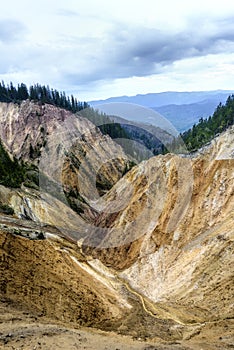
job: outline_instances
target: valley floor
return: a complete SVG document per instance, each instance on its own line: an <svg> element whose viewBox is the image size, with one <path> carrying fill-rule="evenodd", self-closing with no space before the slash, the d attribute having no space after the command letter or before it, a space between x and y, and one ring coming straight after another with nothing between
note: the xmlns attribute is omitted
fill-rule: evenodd
<svg viewBox="0 0 234 350"><path fill-rule="evenodd" d="M140 339L133 339L130 337L119 335L112 332L108 333L88 328L71 328L71 325L55 323L45 318L36 316L27 311L20 309L18 305L14 305L9 300L3 299L0 303L0 350L21 350L57 350L61 349L66 350L139 350L226 350L234 348L234 340L232 336L232 330L233 322L222 322L213 329L208 327L203 330L202 334L194 335L192 339L186 341L162 343L162 341L158 340L147 342ZM207 339L210 339L210 344L207 343Z"/></svg>

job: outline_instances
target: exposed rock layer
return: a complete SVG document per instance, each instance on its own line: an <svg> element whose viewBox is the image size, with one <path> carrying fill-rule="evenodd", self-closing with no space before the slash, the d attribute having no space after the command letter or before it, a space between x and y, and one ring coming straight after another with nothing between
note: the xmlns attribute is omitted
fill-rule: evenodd
<svg viewBox="0 0 234 350"><path fill-rule="evenodd" d="M40 171L44 173L47 177L60 184L67 194L72 193L76 194L82 191L81 196L89 200L96 199L120 179L128 166L129 162L121 147L112 141L110 137L102 135L98 128L87 119L51 105L46 105L36 104L25 100L20 106L13 104L0 103L0 138L10 155L22 160L32 162L38 166ZM40 176L40 187L48 189L44 177ZM97 182L97 191L93 194L95 187Z"/></svg>
<svg viewBox="0 0 234 350"><path fill-rule="evenodd" d="M100 241L97 248L87 248L88 252L109 266L122 270L121 276L129 282L132 287L156 303L165 303L176 310L180 306L179 318L184 321L199 321L233 317L234 312L233 307L234 284L233 273L233 245L234 233L233 228L234 216L234 159L230 157L234 142L234 129L230 129L194 158L183 158L171 155L155 157L135 168L114 186L105 197L108 209L108 205L118 193L126 193L130 185L133 189L132 196L127 202L126 208L113 218L113 214L109 214L107 210L99 216L99 224L111 222L108 232ZM109 243L110 247L114 243L118 248L100 249ZM125 240L131 242L127 250L124 244Z"/></svg>
<svg viewBox="0 0 234 350"><path fill-rule="evenodd" d="M32 104L27 103L18 108L13 105L0 104L1 137L10 154L30 160L30 151L46 140L49 146L49 154L43 144L40 150L43 156L38 165L46 172L46 164L52 165L48 174L69 191L73 191L75 200L84 203L79 214L73 212L66 203L44 192L24 188L17 190L0 187L1 202L14 208L15 216L24 220L1 218L0 244L1 250L1 293L6 297L47 316L135 335L158 337L168 340L189 339L205 329L227 324L233 317L233 297L234 293L233 262L234 162L233 158L234 130L230 129L215 140L192 158L169 155L155 157L136 166L121 179L126 162L124 153L109 138L101 136L91 123L81 118L76 119L77 128L83 136L70 145L70 153L61 160L64 148L58 149L58 145L65 145L74 120L69 113L50 106L36 106L34 111ZM99 179L104 186L103 197L93 194L93 173L97 174L102 163ZM68 132L63 140L60 128L65 120ZM40 240L35 232L40 233L40 227L43 233ZM38 126L46 124L44 131ZM39 158L35 155L34 159L37 163ZM104 159L110 160L103 165Z"/></svg>

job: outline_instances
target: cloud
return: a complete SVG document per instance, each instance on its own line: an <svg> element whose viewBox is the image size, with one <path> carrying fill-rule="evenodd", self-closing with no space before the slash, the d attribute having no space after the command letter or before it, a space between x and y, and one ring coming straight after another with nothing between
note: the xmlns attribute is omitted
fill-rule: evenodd
<svg viewBox="0 0 234 350"><path fill-rule="evenodd" d="M60 16L71 17L78 17L81 15L77 12L72 10L60 8L60 10L59 8L56 12L56 14Z"/></svg>
<svg viewBox="0 0 234 350"><path fill-rule="evenodd" d="M21 40L26 31L26 26L25 28L24 24L19 21L10 19L1 20L0 21L0 42L5 43L9 43L14 42L18 40Z"/></svg>
<svg viewBox="0 0 234 350"><path fill-rule="evenodd" d="M206 56L210 54L229 53L234 52L234 23L229 19L222 21L223 27L219 26L219 22L211 24L209 29L208 23L198 23L194 29L189 28L178 33L169 33L153 29L123 26L121 30L113 30L105 35L98 43L93 40L81 41L77 42L77 46L73 46L72 53L74 59L74 63L61 69L65 81L72 84L79 83L88 83L98 81L126 78L135 76L140 77L163 73L164 67L169 66L178 61L193 57L199 57ZM83 58L83 62L78 58L81 54ZM66 62L73 61L69 58Z"/></svg>
<svg viewBox="0 0 234 350"><path fill-rule="evenodd" d="M13 47L15 51L5 48L6 56L4 63L6 70L8 61L11 65L11 70L15 68L24 70L39 71L41 75L62 81L67 85L88 84L123 78L149 76L153 74L159 74L175 62L192 57L200 57L223 52L234 52L234 22L223 19L221 28L218 23L197 23L198 30L188 28L178 33L172 33L143 27L114 24L109 31L104 32L102 38L76 36L58 37L56 41L37 44L24 43L18 47L13 42Z"/></svg>
<svg viewBox="0 0 234 350"><path fill-rule="evenodd" d="M19 82L19 77L25 77L27 84L37 82L49 84L59 89L87 91L101 90L104 86L119 86L124 87L120 81L126 82L126 90L122 93L127 93L128 88L131 84L130 80L139 82L139 93L143 80L149 82L151 76L164 77L167 71L172 76L179 63L181 72L176 76L175 83L183 76L183 62L191 57L191 65L185 68L195 74L193 66L199 58L205 57L206 66L214 72L217 65L217 61L208 62L210 55L218 56L224 53L228 58L234 51L234 19L231 15L231 4L225 7L221 4L215 4L211 9L206 2L205 9L199 5L205 1L197 0L194 4L178 0L172 3L166 0L159 2L156 9L155 1L150 0L146 3L131 1L132 6L125 0L109 2L102 0L98 3L88 0L78 5L75 0L67 0L66 9L62 8L64 4L55 0L48 2L44 0L31 8L29 0L23 0L23 3L15 2L16 9L13 20L8 19L9 13L6 4L1 8L0 21L0 79L4 78ZM146 7L150 3L151 7Z"/></svg>

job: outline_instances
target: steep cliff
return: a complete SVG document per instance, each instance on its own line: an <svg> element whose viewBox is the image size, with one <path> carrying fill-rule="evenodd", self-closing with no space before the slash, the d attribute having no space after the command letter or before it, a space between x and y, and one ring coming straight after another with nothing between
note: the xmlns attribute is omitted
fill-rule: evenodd
<svg viewBox="0 0 234 350"><path fill-rule="evenodd" d="M62 109L55 106L24 101L19 105L11 103L10 104L0 103L0 138L2 142L9 154L22 161L32 163L38 167L39 175L33 175L38 177L36 184L40 189L60 198L62 193L63 200L68 202L80 215L89 209L88 201L94 198L97 198L111 188L122 176L130 166L130 162L120 146L113 142L111 138L101 133L98 128L85 118ZM35 184L30 184L30 187L35 187Z"/></svg>
<svg viewBox="0 0 234 350"><path fill-rule="evenodd" d="M43 173L39 179L40 187L35 190L24 186L19 189L10 189L0 185L0 202L14 209L14 216L0 216L1 295L47 317L96 327L136 336L183 342L193 338L203 345L193 348L199 349L209 342L213 344L209 349L224 349L232 343L232 331L234 283L233 273L234 145L234 129L230 128L193 156L166 155L154 157L137 165L124 175L128 161L122 149L106 136L102 136L90 122L81 117L77 117L51 106L36 106L32 116L32 104L28 102L19 106L0 104L1 139L10 154L35 163ZM32 152L36 149L40 150L40 155ZM226 338L220 340L222 333Z"/></svg>
<svg viewBox="0 0 234 350"><path fill-rule="evenodd" d="M233 153L234 141L234 129L232 128L214 140L212 144L192 158L169 155L152 158L136 167L117 183L105 197L107 206L96 222L101 226L109 225L108 230L103 231L98 243L95 236L86 240L86 251L96 257L106 264L122 271L119 275L135 289L155 303L163 303L182 322L226 319L233 317L233 297L234 293L233 264L233 253L234 165ZM119 193L122 201L122 195L127 192L130 186L133 194L126 201L125 209L114 214L108 212L108 206ZM90 247L94 241L97 243L97 247Z"/></svg>

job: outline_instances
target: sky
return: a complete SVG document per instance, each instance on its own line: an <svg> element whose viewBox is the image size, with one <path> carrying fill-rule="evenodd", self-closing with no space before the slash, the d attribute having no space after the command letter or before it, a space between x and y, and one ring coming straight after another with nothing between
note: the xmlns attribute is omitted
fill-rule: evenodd
<svg viewBox="0 0 234 350"><path fill-rule="evenodd" d="M68 0L42 0L38 1L20 0L11 0L10 5L5 1L1 3L0 20L0 81L31 84L38 83L47 85L75 96L80 100L88 101L98 99L103 99L113 96L132 95L166 91L198 91L222 89L234 90L234 0L213 1L207 0L186 1L182 0Z"/></svg>

